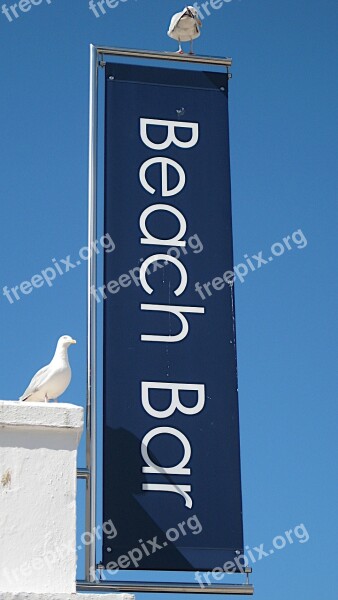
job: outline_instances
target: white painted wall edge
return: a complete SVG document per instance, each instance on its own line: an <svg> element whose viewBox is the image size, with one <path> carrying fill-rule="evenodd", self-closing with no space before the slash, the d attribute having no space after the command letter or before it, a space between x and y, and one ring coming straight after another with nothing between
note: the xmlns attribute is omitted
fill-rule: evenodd
<svg viewBox="0 0 338 600"><path fill-rule="evenodd" d="M65 429L70 428L82 431L83 428L84 412L82 407L71 404L61 403L46 403L10 401L0 400L0 426L12 427L18 427L22 426L26 427L30 426L38 429L55 428Z"/></svg>

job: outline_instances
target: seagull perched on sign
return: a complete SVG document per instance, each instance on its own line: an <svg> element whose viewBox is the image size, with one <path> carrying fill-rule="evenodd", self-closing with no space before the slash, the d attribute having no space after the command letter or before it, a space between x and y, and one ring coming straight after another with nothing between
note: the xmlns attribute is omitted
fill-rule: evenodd
<svg viewBox="0 0 338 600"><path fill-rule="evenodd" d="M71 381L71 370L68 359L68 347L72 344L76 344L76 341L66 334L58 339L58 341L53 359L49 364L41 369L35 374L26 390L19 399L20 401L39 402L47 402L53 399L57 401L58 397L65 392Z"/></svg>
<svg viewBox="0 0 338 600"><path fill-rule="evenodd" d="M200 34L201 21L199 18L197 9L189 5L181 12L174 15L171 20L168 32L168 36L178 41L179 43L179 48L178 53L183 54L181 42L190 41L190 54L193 54L193 39L199 38Z"/></svg>

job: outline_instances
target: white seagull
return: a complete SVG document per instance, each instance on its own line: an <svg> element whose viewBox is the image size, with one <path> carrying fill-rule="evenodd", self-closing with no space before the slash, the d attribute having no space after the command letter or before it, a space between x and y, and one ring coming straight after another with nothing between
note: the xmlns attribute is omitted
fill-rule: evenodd
<svg viewBox="0 0 338 600"><path fill-rule="evenodd" d="M46 366L42 368L35 374L26 390L19 399L20 401L39 402L47 402L53 399L56 401L59 396L64 393L71 381L71 370L68 359L68 347L72 344L76 344L76 341L66 334L59 338L52 361Z"/></svg>
<svg viewBox="0 0 338 600"><path fill-rule="evenodd" d="M183 54L181 42L190 41L190 54L193 54L193 39L200 37L200 29L202 25L201 21L198 16L198 11L194 7L189 5L182 11L174 15L171 20L168 32L168 36L178 41L179 43L179 48L178 53Z"/></svg>

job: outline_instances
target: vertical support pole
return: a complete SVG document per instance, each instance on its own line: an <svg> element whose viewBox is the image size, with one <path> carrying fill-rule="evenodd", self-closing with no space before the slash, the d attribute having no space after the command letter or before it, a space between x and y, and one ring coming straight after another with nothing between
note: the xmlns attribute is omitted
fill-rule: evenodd
<svg viewBox="0 0 338 600"><path fill-rule="evenodd" d="M96 303L95 298L91 291L92 286L96 287L96 253L89 253L88 268L87 325L87 395L86 418L86 467L89 473L86 483L86 531L92 531L96 525ZM89 97L89 152L88 175L88 248L96 240L97 194L97 140L98 118L98 55L97 48L90 44L90 74ZM85 578L87 582L95 582L96 560L96 539L94 535L92 542L86 546L85 565Z"/></svg>

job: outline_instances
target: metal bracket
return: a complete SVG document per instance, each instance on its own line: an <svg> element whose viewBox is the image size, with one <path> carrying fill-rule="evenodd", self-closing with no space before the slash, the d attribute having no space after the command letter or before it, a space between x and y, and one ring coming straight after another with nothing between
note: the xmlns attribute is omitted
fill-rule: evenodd
<svg viewBox="0 0 338 600"><path fill-rule="evenodd" d="M104 55L105 54L101 53L101 59L100 59L98 64L99 64L100 67L104 68L106 65L106 61L104 59Z"/></svg>
<svg viewBox="0 0 338 600"><path fill-rule="evenodd" d="M246 585L250 585L250 580L249 582L250 576L251 573L252 575L252 568L250 567L245 567L244 572L246 575Z"/></svg>
<svg viewBox="0 0 338 600"><path fill-rule="evenodd" d="M226 57L215 57L199 55L180 54L171 52L164 52L143 50L119 48L103 47L97 47L96 49L97 53L102 55L103 59L105 55L147 59L177 62L185 62L198 64L213 65L226 67L227 71L232 64L232 58Z"/></svg>
<svg viewBox="0 0 338 600"><path fill-rule="evenodd" d="M84 582L78 582L77 587L78 591L99 591L106 592L110 591L127 592L134 593L132 592L154 593L158 592L165 593L188 593L199 594L203 593L229 595L253 595L254 591L254 587L250 584L249 577L252 572L252 568L246 567L243 569L246 579L244 584L205 584L191 583L133 582L110 582L104 580L104 575L105 567L101 561L97 566L97 570L99 573L98 582L91 584Z"/></svg>
<svg viewBox="0 0 338 600"><path fill-rule="evenodd" d="M77 478L79 479L83 479L88 480L90 476L90 472L89 469L85 468L78 468L77 471Z"/></svg>

